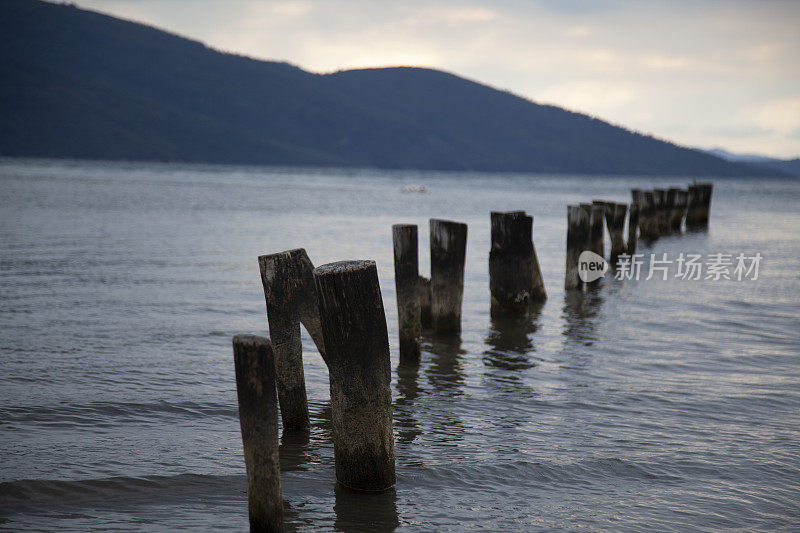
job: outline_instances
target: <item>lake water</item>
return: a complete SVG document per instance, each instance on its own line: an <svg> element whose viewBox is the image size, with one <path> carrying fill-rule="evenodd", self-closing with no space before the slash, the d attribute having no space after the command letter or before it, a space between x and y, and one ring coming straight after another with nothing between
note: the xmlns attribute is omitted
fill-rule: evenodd
<svg viewBox="0 0 800 533"><path fill-rule="evenodd" d="M344 259L374 259L378 266L390 337L397 478L395 490L382 495L353 495L335 487L327 370L308 337L304 337L306 373L313 427L309 433L281 435L281 462L287 526L292 530L581 530L671 531L731 529L772 531L800 528L800 180L715 180L709 232L663 238L642 252L763 255L757 280L606 280L598 291L564 296L566 204L602 199L628 202L631 187L684 186L691 178L626 178L285 169L241 167L3 160L0 169L0 529L247 529L246 491L230 337L239 332L267 334L265 307L256 256L302 246L316 265ZM461 339L424 337L420 368L397 371L398 347L390 225L403 222L420 225L421 272L429 273L427 220L435 216L469 223ZM527 319L496 321L489 317L488 260L490 210L523 210L534 216L534 240L550 299ZM402 194L402 187L426 185L429 194Z"/></svg>

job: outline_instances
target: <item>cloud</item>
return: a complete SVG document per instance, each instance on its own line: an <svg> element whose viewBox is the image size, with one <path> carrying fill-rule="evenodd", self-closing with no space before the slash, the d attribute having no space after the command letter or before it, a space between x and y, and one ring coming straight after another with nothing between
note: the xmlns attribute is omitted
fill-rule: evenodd
<svg viewBox="0 0 800 533"><path fill-rule="evenodd" d="M796 132L800 129L800 97L795 97L772 100L764 103L752 110L752 118L753 122L765 130L770 131L778 135L790 135Z"/></svg>
<svg viewBox="0 0 800 533"><path fill-rule="evenodd" d="M660 70L675 70L683 68L690 62L686 57L671 56L673 57L655 54L647 55L642 57L642 64L648 68Z"/></svg>

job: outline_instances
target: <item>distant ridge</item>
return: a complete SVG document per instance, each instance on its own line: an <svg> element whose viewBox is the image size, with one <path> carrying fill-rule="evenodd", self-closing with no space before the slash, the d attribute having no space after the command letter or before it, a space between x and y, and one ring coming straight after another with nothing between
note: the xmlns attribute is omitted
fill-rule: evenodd
<svg viewBox="0 0 800 533"><path fill-rule="evenodd" d="M224 163L560 173L720 176L783 175L779 170L730 161L626 130L587 116L543 105L440 71L408 67L346 71L328 75L313 74L284 63L261 61L215 51L195 42L143 25L76 8L32 0L4 0L0 20L0 155L11 156Z"/></svg>
<svg viewBox="0 0 800 533"><path fill-rule="evenodd" d="M800 177L800 158L788 159L782 159L750 154L735 154L719 148L706 150L706 153L719 157L728 161L741 162L754 166L766 167L796 177Z"/></svg>

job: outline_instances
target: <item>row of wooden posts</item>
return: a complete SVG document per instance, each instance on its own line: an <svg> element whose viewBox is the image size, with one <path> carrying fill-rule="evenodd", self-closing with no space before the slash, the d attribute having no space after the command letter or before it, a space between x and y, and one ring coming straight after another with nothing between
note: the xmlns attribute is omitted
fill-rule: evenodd
<svg viewBox="0 0 800 533"><path fill-rule="evenodd" d="M709 183L695 184L685 189L676 188L647 190L631 189L632 201L629 205L597 200L589 204L570 205L567 209L567 235L565 281L565 290L583 289L586 285L579 276L579 256L585 251L591 251L604 258L604 220L611 240L610 246L609 261L613 269L622 254L635 254L638 239L651 243L660 237L681 232L684 222L688 231L708 228L711 196L713 185ZM626 214L628 222L627 239L624 239Z"/></svg>
<svg viewBox="0 0 800 533"><path fill-rule="evenodd" d="M280 531L284 528L278 450L278 404L284 429L306 429L310 425L304 376L300 324L306 328L329 370L336 479L341 485L357 492L382 492L395 484L395 468L390 389L391 375L388 334L375 261L343 261L314 268L304 248L258 257L266 304L270 339L253 335L235 335L233 343L240 421L247 474L249 518L252 531ZM467 234L467 224L433 218L430 222L430 280L419 275L418 226L405 224L392 226L401 365L418 364L420 356L420 334L424 327L441 334L460 333ZM635 251L637 234L648 241L679 228L685 213L687 227L707 225L711 184L692 185L687 192L676 189L647 191L633 190L632 205L598 202L568 207L567 260L566 289L576 288L571 269L581 251L592 250L603 256L603 220L607 222L611 239L611 257ZM491 314L526 314L531 304L547 297L532 237L533 218L522 211L491 212L491 246L489 258ZM630 211L627 245L622 237L626 215Z"/></svg>

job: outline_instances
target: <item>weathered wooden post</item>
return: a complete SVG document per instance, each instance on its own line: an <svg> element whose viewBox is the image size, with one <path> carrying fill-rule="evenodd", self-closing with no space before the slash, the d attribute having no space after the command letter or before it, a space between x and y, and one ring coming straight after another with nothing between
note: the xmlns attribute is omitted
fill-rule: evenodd
<svg viewBox="0 0 800 533"><path fill-rule="evenodd" d="M604 221L605 211L603 206L599 205L582 203L580 207L584 209L589 216L590 224L590 236L587 250L591 251L604 258Z"/></svg>
<svg viewBox="0 0 800 533"><path fill-rule="evenodd" d="M610 202L599 201L595 200L593 204L603 206L605 219L611 241L609 259L612 265L616 264L618 256L626 252L626 246L624 238L624 229L627 210L627 205Z"/></svg>
<svg viewBox="0 0 800 533"><path fill-rule="evenodd" d="M399 328L399 353L400 364L414 364L419 362L420 354L420 348L419 337L421 332L420 281L418 259L418 230L416 225L398 224L392 226L394 258L395 280Z"/></svg>
<svg viewBox="0 0 800 533"><path fill-rule="evenodd" d="M629 207L628 225L627 248L627 253L631 255L636 252L637 242L637 232L639 225L639 215L640 205L634 201Z"/></svg>
<svg viewBox="0 0 800 533"><path fill-rule="evenodd" d="M326 350L325 359L329 372L334 449L337 480L345 487L355 491L380 492L390 488L395 482L394 445L392 425L391 394L391 372L387 328L375 261L343 261L317 267L313 272L319 303L319 312Z"/></svg>
<svg viewBox="0 0 800 533"><path fill-rule="evenodd" d="M431 328L432 324L431 309L431 280L423 276L419 276L419 282L418 287L421 312L421 324L422 328L427 329Z"/></svg>
<svg viewBox="0 0 800 533"><path fill-rule="evenodd" d="M700 212L702 208L702 200L699 185L695 183L688 186L688 196L686 222L687 229L696 229L702 225L699 221L701 218Z"/></svg>
<svg viewBox="0 0 800 533"><path fill-rule="evenodd" d="M276 393L276 378L273 351L269 340L260 336L239 334L233 337L233 348L240 422L248 486L247 490L250 530L254 532L283 532L283 503L281 491L278 445L278 411Z"/></svg>
<svg viewBox="0 0 800 533"><path fill-rule="evenodd" d="M656 218L656 209L653 191L642 191L642 202L640 205L640 226L641 236L651 242L659 237L658 226Z"/></svg>
<svg viewBox="0 0 800 533"><path fill-rule="evenodd" d="M632 203L635 203L640 205L641 206L643 202L643 194L642 190L638 189L631 189Z"/></svg>
<svg viewBox="0 0 800 533"><path fill-rule="evenodd" d="M672 233L680 233L686 204L686 191L679 188L670 188L667 192L667 202L671 207L669 222L669 228Z"/></svg>
<svg viewBox="0 0 800 533"><path fill-rule="evenodd" d="M667 191L663 189L654 189L653 194L655 210L655 216L656 230L659 236L666 235L669 233L669 215L671 208L667 202Z"/></svg>
<svg viewBox="0 0 800 533"><path fill-rule="evenodd" d="M642 212L644 204L644 195L642 190L638 189L631 189L631 205L637 205L637 229L637 233L640 237L644 237L644 229L641 227L644 223L644 217ZM630 219L629 221L629 227L630 225ZM629 231L630 234L630 228Z"/></svg>
<svg viewBox="0 0 800 533"><path fill-rule="evenodd" d="M713 183L704 183L702 185L704 193L703 194L703 199L704 203L703 210L704 219L703 221L707 228L709 222L710 212L710 207L713 189Z"/></svg>
<svg viewBox="0 0 800 533"><path fill-rule="evenodd" d="M430 219L431 281L431 314L433 330L439 333L457 333L461 331L461 314L467 234L467 225L463 223L436 219Z"/></svg>
<svg viewBox="0 0 800 533"><path fill-rule="evenodd" d="M709 183L694 184L689 186L688 197L688 206L686 218L686 223L687 229L703 229L708 227L710 206L713 184Z"/></svg>
<svg viewBox="0 0 800 533"><path fill-rule="evenodd" d="M532 238L533 217L529 216L522 210L512 212L491 212L491 247L489 257L489 267L491 302L491 315L514 314L526 314L533 302L546 300L546 293Z"/></svg>
<svg viewBox="0 0 800 533"><path fill-rule="evenodd" d="M591 228L590 223L590 212L580 206L571 205L567 207L567 232L566 253L565 290L581 290L584 286L579 274L579 259L580 255L583 251L587 250L590 243Z"/></svg>
<svg viewBox="0 0 800 533"><path fill-rule="evenodd" d="M320 353L324 355L324 347L319 321L318 309L312 273L314 267L303 248L262 256L258 259L265 296L270 335L274 351L280 409L284 428L301 429L309 427L309 420L303 366L300 324L302 323L314 341Z"/></svg>

